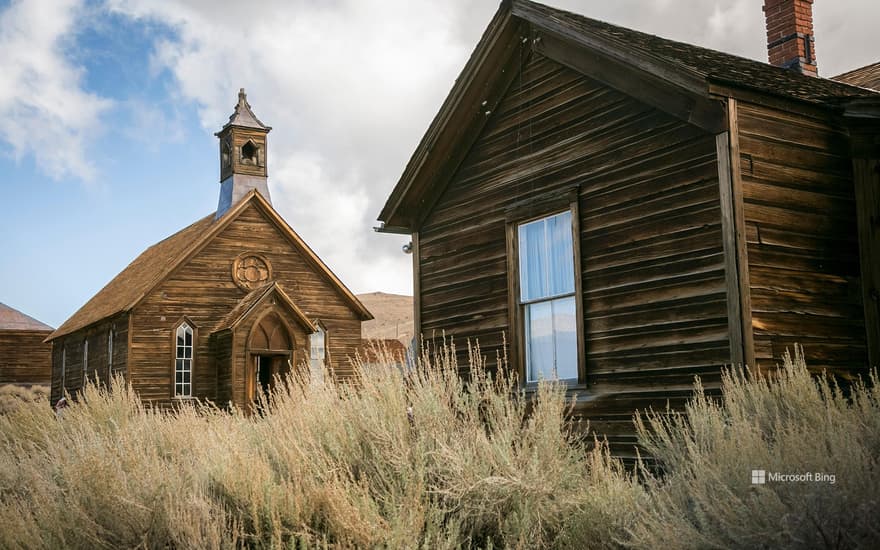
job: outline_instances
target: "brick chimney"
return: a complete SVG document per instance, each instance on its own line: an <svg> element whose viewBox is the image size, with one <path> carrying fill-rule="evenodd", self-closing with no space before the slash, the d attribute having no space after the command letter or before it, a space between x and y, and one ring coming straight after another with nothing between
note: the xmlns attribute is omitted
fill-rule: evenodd
<svg viewBox="0 0 880 550"><path fill-rule="evenodd" d="M789 69L810 76L818 76L813 32L812 11L813 0L764 0L764 10L766 23L769 61L772 65Z"/></svg>

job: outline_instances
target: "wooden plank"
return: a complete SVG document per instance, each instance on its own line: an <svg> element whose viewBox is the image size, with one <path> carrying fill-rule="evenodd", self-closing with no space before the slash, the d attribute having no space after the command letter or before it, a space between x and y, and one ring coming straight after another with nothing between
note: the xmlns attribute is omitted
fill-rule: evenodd
<svg viewBox="0 0 880 550"><path fill-rule="evenodd" d="M727 157L730 164L731 201L733 208L733 217L732 217L739 289L738 293L740 301L739 309L742 325L741 335L743 348L743 359L747 366L756 367L754 341L751 314L750 286L749 275L749 262L746 237L746 222L744 207L738 112L739 107L737 99L729 98L727 107L729 134L729 153Z"/></svg>
<svg viewBox="0 0 880 550"><path fill-rule="evenodd" d="M724 267L727 286L727 300L728 326L730 341L731 362L735 364L742 364L745 360L745 350L743 340L743 331L739 276L739 270L737 262L737 252L735 218L735 210L733 202L733 196L732 171L730 159L730 132L722 132L716 136L716 145L718 154L719 194L720 198L724 257Z"/></svg>
<svg viewBox="0 0 880 550"><path fill-rule="evenodd" d="M560 63L606 84L679 119L714 134L726 130L724 107L721 102L670 84L648 73L636 69L606 54L573 45L570 41L550 31L542 31L533 40L534 50Z"/></svg>
<svg viewBox="0 0 880 550"><path fill-rule="evenodd" d="M411 238L412 254L413 284L413 326L414 352L417 356L422 348L421 342L422 338L421 309L422 295L421 250L418 231L414 231Z"/></svg>

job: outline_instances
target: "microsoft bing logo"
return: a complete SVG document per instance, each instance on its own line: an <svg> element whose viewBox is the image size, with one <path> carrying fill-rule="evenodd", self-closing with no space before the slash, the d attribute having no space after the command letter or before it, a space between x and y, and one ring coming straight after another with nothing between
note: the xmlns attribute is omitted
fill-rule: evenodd
<svg viewBox="0 0 880 550"><path fill-rule="evenodd" d="M751 470L751 484L766 484L766 470Z"/></svg>

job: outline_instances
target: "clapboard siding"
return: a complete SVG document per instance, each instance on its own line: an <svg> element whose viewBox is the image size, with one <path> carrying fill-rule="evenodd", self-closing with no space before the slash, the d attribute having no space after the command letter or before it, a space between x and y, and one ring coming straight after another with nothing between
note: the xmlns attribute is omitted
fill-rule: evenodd
<svg viewBox="0 0 880 550"><path fill-rule="evenodd" d="M128 333L129 323L128 314L122 313L53 340L52 345L52 368L51 399L53 403L62 397L64 391L74 394L82 390L84 381L83 344L87 339L89 343L87 373L90 381L105 385L114 376L126 377L128 364ZM62 349L66 349L65 373L63 391L61 386ZM113 331L112 363L109 355L109 345L108 334Z"/></svg>
<svg viewBox="0 0 880 550"><path fill-rule="evenodd" d="M43 343L52 330L0 330L0 385L7 384L36 385L49 385L51 378L51 343Z"/></svg>
<svg viewBox="0 0 880 550"><path fill-rule="evenodd" d="M193 374L195 397L212 400L236 398L244 393L243 376L218 379L217 357L212 357L211 335L217 325L246 294L232 279L232 261L243 252L262 254L271 263L273 278L308 318L320 320L328 327L331 363L330 367L343 376L352 373L346 357L354 353L354 342L360 340L360 320L340 293L258 208L251 205L191 258L180 266L136 306L132 314L132 383L143 399L165 404L172 403L174 366L173 331L184 316L196 326ZM240 345L248 335L236 329L231 344L237 355L233 359L236 368L244 369L244 350ZM307 349L308 340L298 335L296 344L301 351ZM234 353L224 348L219 353Z"/></svg>
<svg viewBox="0 0 880 550"><path fill-rule="evenodd" d="M509 326L506 236L507 208L525 201L563 194L576 185L578 197L587 383L581 408L614 443L633 442L632 410L687 396L698 373L711 385L717 383L720 366L730 361L726 292L715 137L536 54L524 66L465 159L419 229L418 238L421 332L426 339L453 336L458 345L460 363L467 358L463 339L478 340L491 367L505 351L503 340L516 332Z"/></svg>
<svg viewBox="0 0 880 550"><path fill-rule="evenodd" d="M855 372L867 363L866 339L861 291L856 210L849 136L847 130L829 120L821 120L738 101L739 146L741 155L742 186L756 362L763 367L773 367L785 351L796 343L804 345L808 366L817 369L845 369Z"/></svg>

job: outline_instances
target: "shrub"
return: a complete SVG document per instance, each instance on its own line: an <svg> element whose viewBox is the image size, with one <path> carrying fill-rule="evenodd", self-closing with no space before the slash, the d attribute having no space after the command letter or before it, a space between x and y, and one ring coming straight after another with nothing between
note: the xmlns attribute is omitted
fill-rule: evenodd
<svg viewBox="0 0 880 550"><path fill-rule="evenodd" d="M706 395L697 381L694 398L683 414L651 412L636 418L641 443L666 473L661 477L645 473L651 498L642 509L642 518L630 528L633 546L648 548L674 547L679 548L874 548L880 538L880 527L876 520L880 511L880 470L880 389L874 372L867 386L860 382L845 393L829 378L810 376L800 350L792 357L786 352L782 368L765 377L734 369L724 374L721 400ZM813 480L783 482L771 480L771 473L812 474ZM752 484L752 470L765 470L766 484ZM834 480L816 481L817 474L834 474Z"/></svg>
<svg viewBox="0 0 880 550"><path fill-rule="evenodd" d="M323 544L348 547L612 547L646 493L609 455L602 444L593 452L580 445L565 423L566 400L559 386L541 385L531 401L505 375L489 376L477 350L473 350L469 380L459 378L454 350L427 357L409 375L393 367L370 370L355 384L332 382L313 384L288 378L262 406L263 415L228 414L204 403L166 414L146 407L117 379L111 393L92 386L57 419L46 405L24 406L0 419L0 548L193 548L280 547Z"/></svg>

